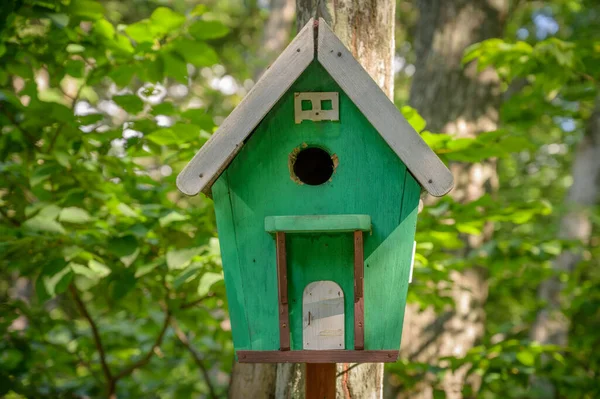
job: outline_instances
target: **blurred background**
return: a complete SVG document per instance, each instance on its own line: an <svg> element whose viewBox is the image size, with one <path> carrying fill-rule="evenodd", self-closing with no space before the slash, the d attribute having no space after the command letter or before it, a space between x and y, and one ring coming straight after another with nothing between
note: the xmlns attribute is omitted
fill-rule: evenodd
<svg viewBox="0 0 600 399"><path fill-rule="evenodd" d="M143 398L302 397L301 378L277 365L234 367L233 350L212 201L204 196L186 197L176 190L175 176L247 92L297 32L295 0L1 0L0 11L0 393L5 398ZM417 231L417 252L400 360L385 367L384 398L554 398L596 398L600 396L600 211L600 99L600 4L593 0L413 0L384 2L395 17L395 48L392 66L394 101L412 125L452 169L458 186L453 195L434 201L424 196ZM348 397L366 397L347 389Z"/></svg>

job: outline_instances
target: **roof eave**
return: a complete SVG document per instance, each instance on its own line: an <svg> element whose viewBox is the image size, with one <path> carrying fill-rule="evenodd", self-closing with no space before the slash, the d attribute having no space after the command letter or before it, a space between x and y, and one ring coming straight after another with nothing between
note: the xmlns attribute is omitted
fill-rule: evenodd
<svg viewBox="0 0 600 399"><path fill-rule="evenodd" d="M245 141L256 127L277 102L281 98L315 58L314 41L314 34L315 24L312 17L305 26L272 65L268 69L240 103L223 122L219 128L201 148L179 174L176 181L177 186L182 193L192 196L197 194L201 191L210 196L212 185L241 149Z"/></svg>

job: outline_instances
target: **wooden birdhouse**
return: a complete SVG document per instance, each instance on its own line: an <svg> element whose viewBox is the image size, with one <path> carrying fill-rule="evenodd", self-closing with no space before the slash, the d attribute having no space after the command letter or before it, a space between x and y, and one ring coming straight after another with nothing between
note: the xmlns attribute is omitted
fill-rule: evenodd
<svg viewBox="0 0 600 399"><path fill-rule="evenodd" d="M214 200L234 344L238 362L388 362L396 360L400 344L405 305L414 252L414 239L421 188L436 196L443 196L453 187L452 174L407 122L398 110L325 23L311 20L177 177L177 185L184 194L193 195L202 192Z"/></svg>

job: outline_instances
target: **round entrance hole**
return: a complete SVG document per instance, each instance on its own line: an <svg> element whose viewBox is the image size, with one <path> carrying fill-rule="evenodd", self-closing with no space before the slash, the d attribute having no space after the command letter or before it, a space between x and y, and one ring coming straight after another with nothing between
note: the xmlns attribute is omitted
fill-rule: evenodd
<svg viewBox="0 0 600 399"><path fill-rule="evenodd" d="M296 177L302 182L309 185L319 185L328 181L332 176L334 169L334 163L330 155L323 149L316 147L310 147L300 151L297 155L293 167L293 171Z"/></svg>

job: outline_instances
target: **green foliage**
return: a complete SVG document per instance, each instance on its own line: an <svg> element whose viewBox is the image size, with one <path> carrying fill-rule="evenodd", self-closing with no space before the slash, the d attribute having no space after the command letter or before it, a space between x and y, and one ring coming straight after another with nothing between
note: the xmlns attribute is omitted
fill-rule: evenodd
<svg viewBox="0 0 600 399"><path fill-rule="evenodd" d="M14 398L105 397L114 388L120 397L208 397L211 385L217 397L224 397L233 354L212 203L200 197L184 198L175 189L175 175L215 130L215 122L227 114L245 92L241 88L234 96L223 95L214 83L228 73L240 82L251 77L255 67L270 62L254 57L263 22L253 1L244 8L224 2L166 2L102 0L0 0L0 334L0 396ZM483 381L478 392L464 392L464 397L534 398L529 379L534 375L550 378L562 398L598 398L600 307L600 247L597 233L585 244L558 239L558 219L566 210L562 200L572 178L568 171L598 91L600 57L598 4L584 0L556 0L544 2L523 2L510 16L506 37L477 44L465 53L465 63L477 62L480 69L493 66L504 80L508 99L502 107L502 129L466 139L426 130L426 122L409 106L401 110L412 125L445 161L475 163L493 158L498 163L500 191L465 204L448 197L424 208L419 217L414 277L408 300L423 307L452 311L448 282L453 271L477 265L487 271L490 296L486 308L486 331L480 343L462 358L448 357L441 365L419 364L405 360L388 367L405 392L427 378L437 398L443 395L438 384L444 374L462 367ZM566 249L582 255L575 271L555 276L566 285L562 308L570 323L568 348L537 345L529 340L529 329L540 307L535 291L541 280L554 275L550 263ZM536 15L549 15L560 26L556 36L536 38ZM481 247L465 248L463 237L477 238L493 222L494 238ZM598 208L590 217L596 232L600 223ZM181 332L196 352L192 353L181 340Z"/></svg>
<svg viewBox="0 0 600 399"><path fill-rule="evenodd" d="M101 3L92 0L3 2L2 22L6 22L0 37L0 274L0 334L0 396L10 392L11 397L102 397L116 390L120 397L187 397L207 394L211 388L221 397L226 386L221 374L229 372L232 360L231 339L227 320L222 272L211 204L200 198L188 200L175 191L176 173L214 131L213 116L223 113L221 93L206 89L198 67L212 67L221 57L205 39L222 38L230 30L220 23L203 20L203 12L186 13L158 6L146 18L130 24L113 24ZM175 332L180 331L203 358L195 358ZM184 84L187 95L172 97L166 91ZM203 379L198 365L206 369L208 380ZM199 100L211 109L191 105ZM157 123L161 118L169 118L166 125ZM211 35L202 29L215 29Z"/></svg>

